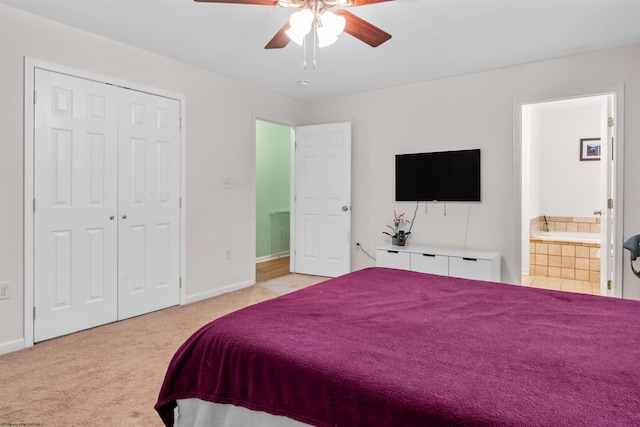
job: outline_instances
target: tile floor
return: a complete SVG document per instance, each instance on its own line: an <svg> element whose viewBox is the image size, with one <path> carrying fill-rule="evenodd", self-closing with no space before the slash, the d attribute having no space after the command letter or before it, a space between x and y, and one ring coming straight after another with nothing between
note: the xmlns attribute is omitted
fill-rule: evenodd
<svg viewBox="0 0 640 427"><path fill-rule="evenodd" d="M522 275L522 285L538 288L580 293L599 295L600 293L600 282L594 282L540 276L528 275Z"/></svg>

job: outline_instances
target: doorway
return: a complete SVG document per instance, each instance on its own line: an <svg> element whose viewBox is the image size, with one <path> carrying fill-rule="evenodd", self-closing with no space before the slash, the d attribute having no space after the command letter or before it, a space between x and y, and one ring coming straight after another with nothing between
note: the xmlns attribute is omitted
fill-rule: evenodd
<svg viewBox="0 0 640 427"><path fill-rule="evenodd" d="M520 167L521 217L520 230L522 258L522 283L529 286L600 295L621 296L620 276L621 272L618 246L620 229L616 225L622 205L622 193L618 189L617 178L621 172L616 163L621 145L614 137L616 90L606 93L585 93L574 96L544 97L528 102L516 102L519 115Z"/></svg>
<svg viewBox="0 0 640 427"><path fill-rule="evenodd" d="M283 276L290 272L291 225L291 169L293 138L293 131L290 126L259 120L255 120L256 183L256 281L261 282Z"/></svg>
<svg viewBox="0 0 640 427"><path fill-rule="evenodd" d="M319 276L336 277L351 271L350 256L351 216L351 122L292 127L284 126L291 136L288 140L290 151L289 169L284 165L280 166L280 170L288 169L289 183L289 236L290 272ZM270 178L262 178L258 163L261 157L258 141L260 137L259 126L274 124L255 119L256 161L256 206L263 191L259 187L268 186L270 192L273 188L268 185ZM282 203L261 214L265 223L267 214L280 213L285 199L285 186L280 187ZM267 259L282 255L285 251L281 248L266 255ZM286 226L281 225L275 228L276 234L285 233ZM260 239L256 235L256 254ZM273 227L264 227L270 235ZM275 237L266 240L272 242L279 236ZM283 135L280 140L287 141ZM257 231L259 221L256 217ZM261 260L256 256L256 262Z"/></svg>

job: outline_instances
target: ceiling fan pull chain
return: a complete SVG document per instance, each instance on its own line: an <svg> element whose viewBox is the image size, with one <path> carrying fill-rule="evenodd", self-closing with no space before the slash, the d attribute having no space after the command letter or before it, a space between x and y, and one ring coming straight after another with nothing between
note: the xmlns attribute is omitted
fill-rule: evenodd
<svg viewBox="0 0 640 427"><path fill-rule="evenodd" d="M307 69L306 52L306 44L307 46L306 39L306 35L303 39L303 69Z"/></svg>
<svg viewBox="0 0 640 427"><path fill-rule="evenodd" d="M317 68L316 53L317 39L316 41L317 35L317 27L318 23L317 21L317 17L318 16L314 17L314 23L313 30L314 28L313 35L313 69Z"/></svg>

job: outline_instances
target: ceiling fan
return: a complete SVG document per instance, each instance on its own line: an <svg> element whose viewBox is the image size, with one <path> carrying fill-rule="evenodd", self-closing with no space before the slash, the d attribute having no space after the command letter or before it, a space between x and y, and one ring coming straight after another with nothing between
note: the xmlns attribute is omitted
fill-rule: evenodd
<svg viewBox="0 0 640 427"><path fill-rule="evenodd" d="M272 49L283 48L292 40L298 44L302 44L306 35L313 27L317 36L319 47L327 46L336 41L339 34L343 31L373 47L377 47L391 38L392 36L379 28L345 10L337 10L333 12L328 10L336 6L350 7L385 2L394 0L194 0L198 2L225 3L257 5L297 8L297 12L293 13L290 20L284 25L266 45L264 49Z"/></svg>

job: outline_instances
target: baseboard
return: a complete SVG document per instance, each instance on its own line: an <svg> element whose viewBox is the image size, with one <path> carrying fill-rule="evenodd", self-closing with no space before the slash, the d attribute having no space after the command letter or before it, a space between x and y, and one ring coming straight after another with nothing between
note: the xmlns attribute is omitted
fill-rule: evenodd
<svg viewBox="0 0 640 427"><path fill-rule="evenodd" d="M245 288L251 286L256 283L248 281L208 291L197 294L191 295L186 296L185 300L185 304L188 304L203 300Z"/></svg>
<svg viewBox="0 0 640 427"><path fill-rule="evenodd" d="M23 338L16 340L5 343L0 344L0 355L5 354L24 349L25 347L25 342Z"/></svg>
<svg viewBox="0 0 640 427"><path fill-rule="evenodd" d="M279 253L256 258L256 263L260 263L262 262L269 261L277 259L284 257L290 256L290 252L286 250L286 252Z"/></svg>

